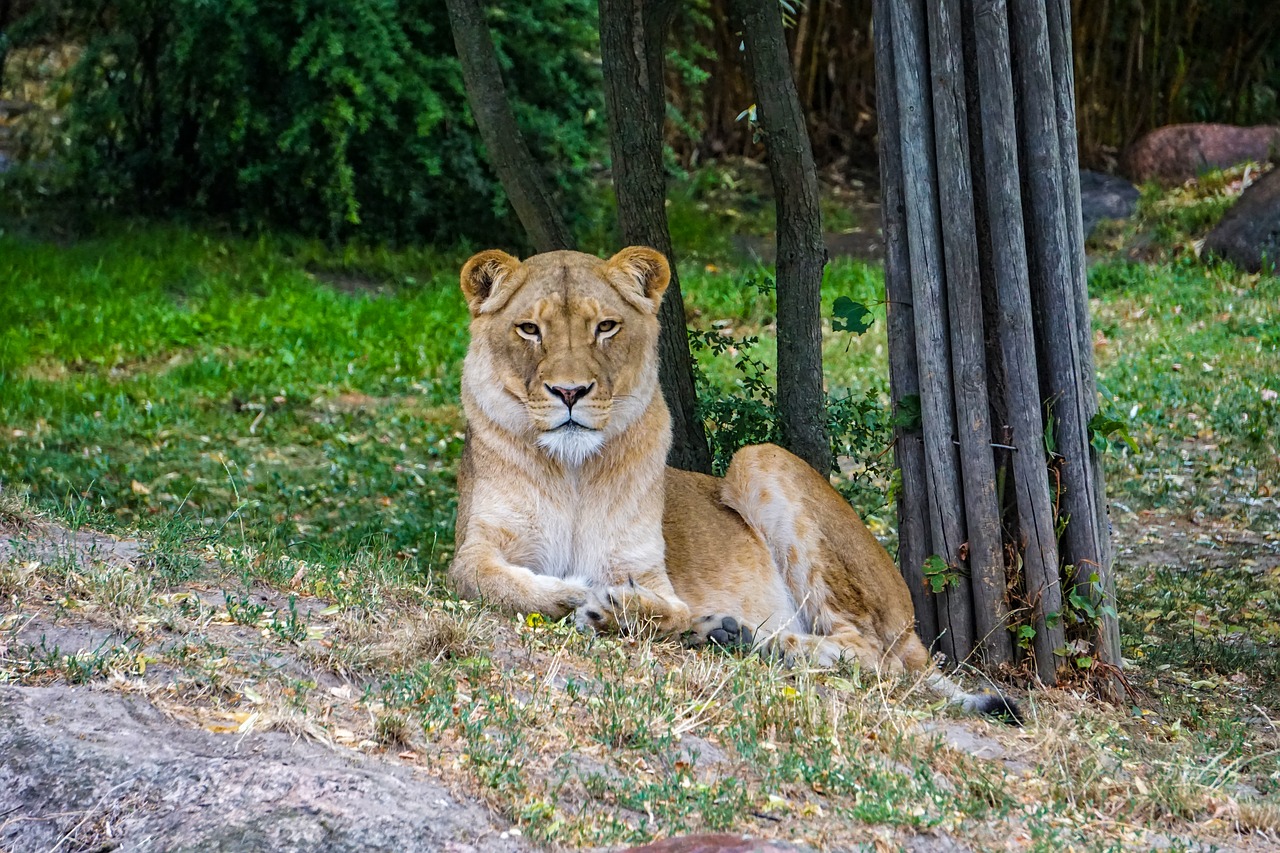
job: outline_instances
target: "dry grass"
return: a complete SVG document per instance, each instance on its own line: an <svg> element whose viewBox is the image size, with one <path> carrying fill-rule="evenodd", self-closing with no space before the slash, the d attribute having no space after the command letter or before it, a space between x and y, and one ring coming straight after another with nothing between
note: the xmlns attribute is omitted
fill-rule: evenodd
<svg viewBox="0 0 1280 853"><path fill-rule="evenodd" d="M1240 845L1256 833L1277 833L1275 801L1239 793L1245 759L1189 732L1099 704L1090 696L1050 690L1027 697L1030 725L1017 729L942 713L917 683L872 679L855 669L791 669L757 658L687 650L669 641L635 638L587 638L565 625L506 617L409 586L373 557L358 569L370 578L367 601L342 605L306 598L293 611L303 630L282 630L282 594L263 587L241 597L246 614L197 582L185 588L148 583L144 559L129 563L103 545L91 553L63 548L54 559L0 560L16 618L0 624L0 683L93 683L146 696L173 718L231 736L273 730L420 766L487 803L534 841L556 847L631 843L680 832L725 830L799 841L820 849L870 845L901 847L919 832L950 838L976 849L1148 847L1162 837ZM8 552L50 552L22 539L44 528L28 528ZM296 560L279 573L286 585L307 568Z"/></svg>
<svg viewBox="0 0 1280 853"><path fill-rule="evenodd" d="M446 657L465 657L480 651L480 625L474 618L465 620L453 612L418 604L407 612L382 613L360 609L350 609L341 613L319 649L307 650L312 659L339 675L385 674L424 664L434 664Z"/></svg>

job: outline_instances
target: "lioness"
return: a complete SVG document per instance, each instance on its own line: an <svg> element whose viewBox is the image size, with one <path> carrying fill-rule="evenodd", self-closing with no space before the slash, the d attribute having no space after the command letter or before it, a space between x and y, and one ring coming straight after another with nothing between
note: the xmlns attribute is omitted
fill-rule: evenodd
<svg viewBox="0 0 1280 853"><path fill-rule="evenodd" d="M460 469L456 553L449 576L460 595L489 601L507 610L560 618L572 613L580 628L597 630L648 627L701 642L755 646L825 666L846 657L877 673L924 672L929 686L970 710L1016 716L1002 697L968 694L937 672L916 633L910 594L892 559L826 479L789 452L768 444L738 451L723 479L667 468L671 422L658 383L658 308L671 276L666 258L652 249L632 246L605 260L569 250L540 254L523 261L495 249L474 255L461 270L461 286L471 314L471 340L462 373L462 399L468 427Z"/></svg>

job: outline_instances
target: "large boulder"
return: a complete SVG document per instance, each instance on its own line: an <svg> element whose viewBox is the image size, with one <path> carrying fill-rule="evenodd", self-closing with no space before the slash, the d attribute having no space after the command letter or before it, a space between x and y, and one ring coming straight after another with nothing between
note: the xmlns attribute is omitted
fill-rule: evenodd
<svg viewBox="0 0 1280 853"><path fill-rule="evenodd" d="M453 853L513 853L531 848L519 838L506 837L483 804L461 801L438 782L408 767L343 748L331 749L281 733L221 735L176 724L142 698L86 688L0 686L0 849L21 853L56 850L279 851L350 853L439 849Z"/></svg>
<svg viewBox="0 0 1280 853"><path fill-rule="evenodd" d="M1134 214L1139 196L1137 188L1123 178L1089 170L1080 170L1081 207L1084 233L1087 238L1101 220L1126 219Z"/></svg>
<svg viewBox="0 0 1280 853"><path fill-rule="evenodd" d="M1158 128L1141 137L1128 148L1123 159L1124 173L1135 182L1155 181L1167 187L1180 184L1210 169L1222 169L1250 161L1267 162L1280 148L1280 127L1270 126L1241 127L1221 124L1182 124Z"/></svg>
<svg viewBox="0 0 1280 853"><path fill-rule="evenodd" d="M1206 238L1203 249L1205 253L1227 259L1240 268L1252 272L1259 272L1265 267L1271 271L1280 267L1280 169L1275 169L1247 188L1241 196Z"/></svg>

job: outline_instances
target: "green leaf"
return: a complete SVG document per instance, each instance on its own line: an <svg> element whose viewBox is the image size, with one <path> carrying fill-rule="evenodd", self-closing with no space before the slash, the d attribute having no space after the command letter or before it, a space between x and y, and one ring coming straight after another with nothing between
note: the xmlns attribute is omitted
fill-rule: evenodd
<svg viewBox="0 0 1280 853"><path fill-rule="evenodd" d="M1100 452L1104 452L1111 446L1126 445L1134 452L1138 451L1137 443L1132 437L1129 432L1127 423L1114 415L1099 410L1093 415L1088 424L1091 445Z"/></svg>
<svg viewBox="0 0 1280 853"><path fill-rule="evenodd" d="M933 554L922 563L922 571L932 590L935 594L943 592L949 584L953 586L958 586L959 578L939 555Z"/></svg>
<svg viewBox="0 0 1280 853"><path fill-rule="evenodd" d="M832 321L833 329L837 331L846 331L860 335L869 329L874 319L869 309L863 304L855 301L845 296L840 296L834 301Z"/></svg>
<svg viewBox="0 0 1280 853"><path fill-rule="evenodd" d="M1076 658L1076 664L1081 669L1091 669L1095 660L1089 655L1082 655Z"/></svg>

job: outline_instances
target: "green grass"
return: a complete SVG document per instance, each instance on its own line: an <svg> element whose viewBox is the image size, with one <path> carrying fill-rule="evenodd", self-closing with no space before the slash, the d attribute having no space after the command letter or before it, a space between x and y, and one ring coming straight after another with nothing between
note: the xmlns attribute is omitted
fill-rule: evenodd
<svg viewBox="0 0 1280 853"><path fill-rule="evenodd" d="M8 278L0 295L0 314L10 320L0 332L0 471L9 483L22 483L39 501L82 505L131 523L174 518L306 556L349 554L368 545L423 554L428 566L444 558L430 549L448 535L452 517L452 469L461 445L457 376L465 345L466 313L456 287L456 259L430 259L416 273L371 283L390 289L385 295L350 294L325 285L305 270L310 259L287 254L277 245L173 228L144 227L64 247L16 237L0 238Z"/></svg>
<svg viewBox="0 0 1280 853"><path fill-rule="evenodd" d="M1228 266L1207 266L1186 258L1154 266L1121 262L1094 267L1090 280L1102 383L1114 397L1114 407L1125 414L1141 450L1118 461L1112 491L1118 498L1156 506L1177 502L1251 515L1259 511L1250 501L1280 485L1280 444L1276 438L1280 420L1280 406L1270 392L1280 393L1280 278L1240 275Z"/></svg>

